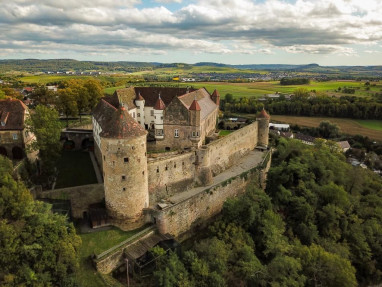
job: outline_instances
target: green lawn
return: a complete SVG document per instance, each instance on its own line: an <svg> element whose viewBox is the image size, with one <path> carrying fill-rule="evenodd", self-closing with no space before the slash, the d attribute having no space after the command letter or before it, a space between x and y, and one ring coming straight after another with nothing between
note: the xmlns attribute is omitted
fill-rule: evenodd
<svg viewBox="0 0 382 287"><path fill-rule="evenodd" d="M219 135L220 136L225 136L233 132L230 130L220 130Z"/></svg>
<svg viewBox="0 0 382 287"><path fill-rule="evenodd" d="M371 129L379 131L382 131L382 120L357 120L357 122L362 126Z"/></svg>
<svg viewBox="0 0 382 287"><path fill-rule="evenodd" d="M106 88L102 91L104 91L104 93L109 94L113 94L115 90L120 89L126 88L125 87L125 85L121 85L123 86L111 87Z"/></svg>
<svg viewBox="0 0 382 287"><path fill-rule="evenodd" d="M105 286L105 283L102 278L104 275L99 274L95 269L92 264L90 257L94 254L98 254L127 239L141 230L141 229L126 232L114 227L112 229L90 233L80 234L82 241L82 245L80 251L80 267L76 276L79 286L84 287L98 287Z"/></svg>
<svg viewBox="0 0 382 287"><path fill-rule="evenodd" d="M58 176L55 188L62 188L97 183L97 180L92 163L88 152L78 151L63 151L61 158L58 164Z"/></svg>

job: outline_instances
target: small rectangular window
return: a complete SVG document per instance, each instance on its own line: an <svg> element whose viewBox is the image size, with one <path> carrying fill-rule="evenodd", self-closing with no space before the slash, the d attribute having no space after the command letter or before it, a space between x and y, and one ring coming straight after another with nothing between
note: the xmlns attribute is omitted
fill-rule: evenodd
<svg viewBox="0 0 382 287"><path fill-rule="evenodd" d="M137 117L140 117L140 113L137 113Z"/></svg>
<svg viewBox="0 0 382 287"><path fill-rule="evenodd" d="M174 137L179 137L179 131L180 130L176 129L174 131Z"/></svg>
<svg viewBox="0 0 382 287"><path fill-rule="evenodd" d="M126 157L125 156L124 161L125 163L129 162L129 159Z"/></svg>
<svg viewBox="0 0 382 287"><path fill-rule="evenodd" d="M17 140L18 139L18 135L16 134L11 135L13 136L13 140Z"/></svg>
<svg viewBox="0 0 382 287"><path fill-rule="evenodd" d="M126 188L124 186L123 191L126 191Z"/></svg>
<svg viewBox="0 0 382 287"><path fill-rule="evenodd" d="M123 181L126 180L126 176L124 175L122 175L122 179Z"/></svg>
<svg viewBox="0 0 382 287"><path fill-rule="evenodd" d="M154 116L154 110L151 110L150 112L151 116Z"/></svg>
<svg viewBox="0 0 382 287"><path fill-rule="evenodd" d="M192 137L195 137L195 132L192 132Z"/></svg>

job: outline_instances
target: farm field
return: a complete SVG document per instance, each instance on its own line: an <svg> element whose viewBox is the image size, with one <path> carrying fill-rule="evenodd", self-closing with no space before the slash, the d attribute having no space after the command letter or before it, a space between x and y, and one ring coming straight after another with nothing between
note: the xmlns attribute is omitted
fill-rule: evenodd
<svg viewBox="0 0 382 287"><path fill-rule="evenodd" d="M376 120L357 120L357 122L361 125L366 128L373 129L378 131L382 131L382 121Z"/></svg>
<svg viewBox="0 0 382 287"><path fill-rule="evenodd" d="M382 131L366 127L364 126L370 126L370 122L373 122L372 128L376 126L381 127L382 125L382 121L355 120L351 119L339 118L317 117L301 117L291 116L275 115L271 115L271 120L281 122L292 124L297 124L301 126L313 127L317 127L321 121L329 121L336 124L340 127L340 131L347 134L353 135L357 135L357 134L369 137L370 138L382 142Z"/></svg>
<svg viewBox="0 0 382 287"><path fill-rule="evenodd" d="M299 88L305 88L310 91L314 90L318 92L324 92L336 96L340 96L349 95L339 92L335 92L338 88L351 87L355 89L356 91L354 95L359 96L369 96L374 93L382 91L382 83L376 83L376 86L371 86L369 91L366 90L363 82L347 81L339 81L317 82L313 81L308 85L293 85L283 86L279 84L279 81L271 81L267 82L236 83L224 82L166 82L140 83L140 85L160 85L177 87L175 86L184 87L191 86L195 88L201 88L205 87L211 94L215 88L217 89L223 98L227 93L233 94L234 98L247 97L261 97L267 94L272 94L277 92L281 93L290 94L295 90ZM116 89L123 88L123 86L107 88L103 90L107 93L113 93Z"/></svg>
<svg viewBox="0 0 382 287"><path fill-rule="evenodd" d="M250 74L254 73L259 74L266 74L270 72L266 71L257 70L243 69L239 69L232 67L205 66L200 66L186 65L178 64L178 67L171 67L155 68L154 70L146 71L142 71L131 73L134 75L150 74L154 74L158 76L176 76L180 75L182 77L191 77L193 73L210 73L233 74Z"/></svg>
<svg viewBox="0 0 382 287"><path fill-rule="evenodd" d="M370 96L375 93L382 91L382 83L376 82L372 82L370 86L365 86L365 82L357 81L335 81L319 82L313 81L308 85L290 85L284 86L279 84L279 81L269 81L265 82L254 82L244 83L222 82L162 82L144 83L140 82L139 85L151 85L178 86L183 87L192 86L195 88L200 88L205 87L211 94L215 88L219 91L223 98L227 93L231 93L235 98L246 97L259 97L277 92L281 93L290 94L299 88L305 88L309 91L325 92L331 95L338 96L350 95L344 93L338 92L339 88L343 89L345 87L355 89L355 96ZM127 84L131 83L133 85L135 81L142 81L142 74L154 74L158 76L166 76L171 77L178 74L181 74L182 68L164 68L151 71L146 71L130 74L123 74L92 76L87 75L83 76L75 75L35 75L20 77L17 79L27 84L44 84L77 78L85 79L94 78L99 79L106 86L111 84L116 87L106 87L104 90L105 93L111 94L117 89L123 88ZM238 73L238 71L248 73L256 72L261 73L263 71L240 70L215 67L193 67L191 72L204 72L209 73L213 72L222 73Z"/></svg>
<svg viewBox="0 0 382 287"><path fill-rule="evenodd" d="M140 77L124 74L102 75L98 76L86 75L48 75L44 74L42 75L35 75L19 77L18 79L26 84L44 84L44 85L48 83L64 81L72 79L97 79L102 82L106 82L117 85L122 85L124 82L135 81L143 78Z"/></svg>

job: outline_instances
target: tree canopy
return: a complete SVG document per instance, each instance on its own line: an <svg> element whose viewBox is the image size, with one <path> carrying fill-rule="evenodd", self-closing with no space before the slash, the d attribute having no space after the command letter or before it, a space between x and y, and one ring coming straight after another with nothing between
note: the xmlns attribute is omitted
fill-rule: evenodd
<svg viewBox="0 0 382 287"><path fill-rule="evenodd" d="M0 155L0 263L0 286L75 286L72 276L78 266L77 253L82 240L76 234L74 226L68 223L66 217L51 212L50 205L38 201L34 201L31 195L22 182L15 180L12 176L12 163Z"/></svg>
<svg viewBox="0 0 382 287"><path fill-rule="evenodd" d="M45 106L40 105L36 107L34 114L32 114L31 121L29 121L30 131L35 134L36 139L32 142L30 147L31 149L39 151L39 157L42 162L42 170L49 174L53 172L55 164L59 157L61 152L60 135L61 137L61 126L58 120L58 114L56 110L49 108Z"/></svg>
<svg viewBox="0 0 382 287"><path fill-rule="evenodd" d="M274 154L271 168L268 174L267 187L265 192L250 185L245 195L227 200L224 205L221 218L209 227L208 232L189 250L179 257L174 254L164 258L155 274L159 286L345 286L374 285L382 282L382 179L371 172L347 164L343 155L326 142L319 142L313 147L303 144L298 141L281 139Z"/></svg>

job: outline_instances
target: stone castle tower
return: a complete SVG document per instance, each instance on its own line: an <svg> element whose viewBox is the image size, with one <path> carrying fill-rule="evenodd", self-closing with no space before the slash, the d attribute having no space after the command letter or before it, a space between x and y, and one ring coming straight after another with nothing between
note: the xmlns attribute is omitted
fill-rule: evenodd
<svg viewBox="0 0 382 287"><path fill-rule="evenodd" d="M144 225L143 211L149 204L147 167L146 146L146 139L147 133L142 126L135 121L122 106L113 115L111 122L114 125L105 132L100 132L101 147L104 177L105 199L106 206L108 213L113 219L113 224L124 230L133 229Z"/></svg>
<svg viewBox="0 0 382 287"><path fill-rule="evenodd" d="M269 134L269 125L270 117L264 109L259 113L258 117L257 115L258 127L258 140L257 145L259 146L266 147L268 146Z"/></svg>

